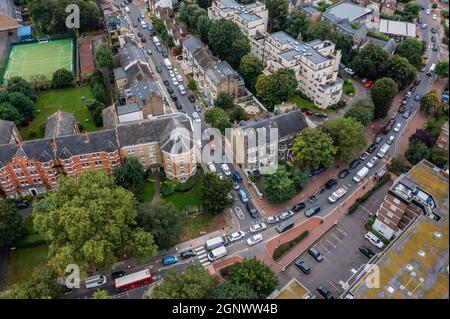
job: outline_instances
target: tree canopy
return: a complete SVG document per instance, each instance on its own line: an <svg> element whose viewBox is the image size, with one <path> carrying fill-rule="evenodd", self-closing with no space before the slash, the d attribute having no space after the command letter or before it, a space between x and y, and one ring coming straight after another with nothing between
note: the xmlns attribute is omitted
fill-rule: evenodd
<svg viewBox="0 0 450 319"><path fill-rule="evenodd" d="M372 121L374 114L374 107L375 109L373 102L369 99L361 99L363 100L356 101L349 110L345 113L344 117L351 117L355 119L359 122L364 126L366 126Z"/></svg>
<svg viewBox="0 0 450 319"><path fill-rule="evenodd" d="M258 76L262 73L264 67L261 61L253 55L248 54L243 56L240 63L239 70L239 74L244 78L246 86L250 91L255 92L255 87Z"/></svg>
<svg viewBox="0 0 450 319"><path fill-rule="evenodd" d="M429 113L432 111L436 111L439 105L439 97L436 91L432 90L423 95L420 99L420 106L421 110L427 113Z"/></svg>
<svg viewBox="0 0 450 319"><path fill-rule="evenodd" d="M388 59L386 66L386 71L385 76L390 78L394 80L397 84L399 89L403 90L415 80L417 70L409 63L407 59L395 54Z"/></svg>
<svg viewBox="0 0 450 319"><path fill-rule="evenodd" d="M418 163L423 159L427 159L430 157L431 151L426 144L425 145L422 141L415 139L409 143L409 147L405 154L405 156L408 160L410 162L414 165Z"/></svg>
<svg viewBox="0 0 450 319"><path fill-rule="evenodd" d="M372 43L368 43L368 44L364 46L354 58L351 64L353 69L361 76L366 77L370 79L376 80L385 75L387 61L389 60L389 53L376 44Z"/></svg>
<svg viewBox="0 0 450 319"><path fill-rule="evenodd" d="M300 191L302 186L306 184L307 174L300 170L296 169L287 168L286 165L279 164L276 173L264 176L264 189L268 200L274 202L283 202L288 200L294 196Z"/></svg>
<svg viewBox="0 0 450 319"><path fill-rule="evenodd" d="M418 40L414 38L408 38L398 44L395 53L396 54L407 59L409 63L418 69L422 67L422 56L425 52L427 48L426 42Z"/></svg>
<svg viewBox="0 0 450 319"><path fill-rule="evenodd" d="M449 62L447 61L439 61L436 65L435 72L438 76L444 78L448 78L449 76Z"/></svg>
<svg viewBox="0 0 450 319"><path fill-rule="evenodd" d="M144 185L146 173L144 167L136 157L132 156L124 158L124 163L113 171L113 174L116 184L134 192L135 191Z"/></svg>
<svg viewBox="0 0 450 319"><path fill-rule="evenodd" d="M103 44L96 49L95 54L95 59L99 67L103 67L108 69L111 70L113 66L113 55L111 46Z"/></svg>
<svg viewBox="0 0 450 319"><path fill-rule="evenodd" d="M226 92L220 92L214 102L214 106L225 110L230 109L232 108L234 104L233 102L234 98L233 97L230 93Z"/></svg>
<svg viewBox="0 0 450 319"><path fill-rule="evenodd" d="M230 180L226 179L221 180L217 174L211 172L207 172L203 177L201 183L201 193L202 207L204 211L209 213L216 214L223 212L225 208L232 206L233 201L228 195L233 188L232 184Z"/></svg>
<svg viewBox="0 0 450 319"><path fill-rule="evenodd" d="M57 70L53 73L52 80L52 85L56 88L61 88L72 87L74 83L74 76L72 72L64 68L62 68Z"/></svg>
<svg viewBox="0 0 450 319"><path fill-rule="evenodd" d="M266 7L269 11L268 22L268 31L272 33L278 31L285 30L288 14L288 1L284 0L265 0Z"/></svg>
<svg viewBox="0 0 450 319"><path fill-rule="evenodd" d="M238 284L229 282L225 282L225 283L217 285L212 290L209 298L214 299L257 299L258 297L257 293L248 285L244 284Z"/></svg>
<svg viewBox="0 0 450 319"><path fill-rule="evenodd" d="M103 170L83 172L77 178L65 177L61 178L57 190L49 193L34 206L33 212L35 229L49 241L49 254L50 264L62 274L68 264L77 264L83 270L106 267L112 264L117 260L117 256L125 254L140 257L156 254L156 247L152 235L136 227L136 207L134 197L132 193L120 187L115 186L112 178Z"/></svg>
<svg viewBox="0 0 450 319"><path fill-rule="evenodd" d="M31 97L32 95L32 89L31 84L21 77L19 76L13 76L7 80L6 90L11 93L19 92L27 96L27 97Z"/></svg>
<svg viewBox="0 0 450 319"><path fill-rule="evenodd" d="M377 119L386 117L390 108L392 102L394 98L398 91L398 86L394 80L390 78L387 77L376 80L371 89L371 98L375 107L374 110L374 118Z"/></svg>
<svg viewBox="0 0 450 319"><path fill-rule="evenodd" d="M267 108L272 111L275 105L279 104L287 100L293 96L295 92L298 85L294 72L292 69L283 68L276 71L269 75L262 74L258 76L255 88L256 90L256 95Z"/></svg>
<svg viewBox="0 0 450 319"><path fill-rule="evenodd" d="M231 124L229 120L228 115L223 109L219 108L214 108L206 111L204 117L206 122L210 124L213 127L219 129L222 133L222 135L225 131L225 129L231 127Z"/></svg>
<svg viewBox="0 0 450 319"><path fill-rule="evenodd" d="M0 200L0 248L8 247L15 242L19 238L24 235L25 229L22 223L22 219L13 203L7 200Z"/></svg>

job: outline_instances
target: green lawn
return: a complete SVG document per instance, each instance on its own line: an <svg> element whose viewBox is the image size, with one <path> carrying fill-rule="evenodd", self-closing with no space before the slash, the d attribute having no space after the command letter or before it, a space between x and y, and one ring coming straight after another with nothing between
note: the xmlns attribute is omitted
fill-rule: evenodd
<svg viewBox="0 0 450 319"><path fill-rule="evenodd" d="M87 99L93 99L93 94L91 88L88 86L83 86L81 87L55 90L51 90L44 92L38 96L36 103L36 112L34 121L28 126L20 130L22 138L26 140L37 138L42 138L44 133L40 129L40 125L45 125L48 116L59 110L74 113L77 120L83 127L87 131L94 131L99 129L94 124L90 113L81 97L85 97Z"/></svg>
<svg viewBox="0 0 450 319"><path fill-rule="evenodd" d="M189 207L201 207L201 184L199 181L190 191L182 193L176 192L174 194L164 197L163 200L171 202L175 205L178 210L182 210Z"/></svg>
<svg viewBox="0 0 450 319"><path fill-rule="evenodd" d="M351 80L345 80L345 81L343 85L343 92L344 94L352 96L355 92L355 88L353 87L352 82Z"/></svg>
<svg viewBox="0 0 450 319"><path fill-rule="evenodd" d="M324 112L326 113L334 111L330 108L325 109L321 109L316 106L315 106L313 102L297 94L288 100L287 103L292 103L296 105L298 107L303 109L304 108L314 111L320 112Z"/></svg>
<svg viewBox="0 0 450 319"><path fill-rule="evenodd" d="M434 117L434 116L429 119L426 124L426 129L434 134L434 135L439 136L441 131L441 128L446 121L448 121L448 116L444 114L442 114L437 117L438 118Z"/></svg>
<svg viewBox="0 0 450 319"><path fill-rule="evenodd" d="M45 268L47 264L48 250L48 246L37 246L39 247L25 248L18 249L12 253L11 258L8 269L6 279L6 289L11 288L13 284L16 284L26 282L30 280L32 276L34 270L39 269Z"/></svg>
<svg viewBox="0 0 450 319"><path fill-rule="evenodd" d="M154 182L146 181L145 186L144 184L143 188L136 192L136 196L139 201L142 202L152 202L153 197L154 195L155 187Z"/></svg>
<svg viewBox="0 0 450 319"><path fill-rule="evenodd" d="M214 216L207 213L203 213L193 218L189 217L184 217L181 221L182 228L180 236L180 241L183 242L200 236L202 232L206 231L211 226Z"/></svg>

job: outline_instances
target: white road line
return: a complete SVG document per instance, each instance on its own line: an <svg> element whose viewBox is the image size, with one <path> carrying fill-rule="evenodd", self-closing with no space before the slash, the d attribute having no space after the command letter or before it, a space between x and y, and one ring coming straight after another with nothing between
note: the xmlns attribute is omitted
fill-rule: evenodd
<svg viewBox="0 0 450 319"><path fill-rule="evenodd" d="M341 243L342 243L342 240L341 240L336 236L333 234L330 235L332 236L338 241Z"/></svg>
<svg viewBox="0 0 450 319"><path fill-rule="evenodd" d="M335 245L327 239L326 241L330 244L335 248L336 248L336 245Z"/></svg>
<svg viewBox="0 0 450 319"><path fill-rule="evenodd" d="M346 237L349 235L342 229L340 228L342 227L336 227L336 230L340 232L340 233Z"/></svg>
<svg viewBox="0 0 450 319"><path fill-rule="evenodd" d="M198 259L201 259L205 257L206 255L207 257L207 253L205 252L206 253L200 254L198 255Z"/></svg>
<svg viewBox="0 0 450 319"><path fill-rule="evenodd" d="M201 251L206 249L202 246L192 249L196 252L197 252Z"/></svg>
<svg viewBox="0 0 450 319"><path fill-rule="evenodd" d="M208 261L208 259L206 256L205 258L199 259L199 262L204 263L202 262Z"/></svg>
<svg viewBox="0 0 450 319"><path fill-rule="evenodd" d="M328 253L332 252L326 248L321 244L319 245Z"/></svg>

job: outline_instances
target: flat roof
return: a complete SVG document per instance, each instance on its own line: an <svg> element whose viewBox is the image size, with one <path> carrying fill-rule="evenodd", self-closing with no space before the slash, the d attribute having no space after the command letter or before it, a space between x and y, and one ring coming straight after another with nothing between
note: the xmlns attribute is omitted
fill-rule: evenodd
<svg viewBox="0 0 450 319"><path fill-rule="evenodd" d="M294 278L289 282L282 288L280 290L275 296L273 299L306 299L305 297L309 292L301 283Z"/></svg>
<svg viewBox="0 0 450 319"><path fill-rule="evenodd" d="M326 11L326 13L331 14L340 19L347 19L352 22L372 12L372 10L352 3L342 2L330 7Z"/></svg>
<svg viewBox="0 0 450 319"><path fill-rule="evenodd" d="M415 24L407 22L396 21L383 19L380 19L379 28L379 32L382 33L400 36L409 37L415 37L416 35L416 28Z"/></svg>
<svg viewBox="0 0 450 319"><path fill-rule="evenodd" d="M118 115L122 115L132 113L141 111L141 110L140 106L136 103L132 103L130 104L119 106L117 108L117 113Z"/></svg>

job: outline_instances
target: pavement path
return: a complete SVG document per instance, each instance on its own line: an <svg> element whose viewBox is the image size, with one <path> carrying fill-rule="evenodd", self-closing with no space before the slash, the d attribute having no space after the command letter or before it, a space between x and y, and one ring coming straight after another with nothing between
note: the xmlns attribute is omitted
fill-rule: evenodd
<svg viewBox="0 0 450 319"><path fill-rule="evenodd" d="M160 175L158 174L155 175L154 188L154 192L152 202L152 204L155 204L159 202L160 198L160 190L161 184Z"/></svg>

